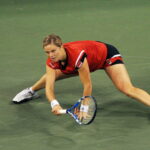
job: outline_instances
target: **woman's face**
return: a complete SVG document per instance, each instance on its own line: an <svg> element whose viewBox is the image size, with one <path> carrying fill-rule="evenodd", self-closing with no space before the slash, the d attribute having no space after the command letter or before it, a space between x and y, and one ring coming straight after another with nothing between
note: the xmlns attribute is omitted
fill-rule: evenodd
<svg viewBox="0 0 150 150"><path fill-rule="evenodd" d="M57 62L62 60L63 58L63 46L59 47L53 44L50 44L46 46L45 45L44 50L47 55L51 60L53 62Z"/></svg>

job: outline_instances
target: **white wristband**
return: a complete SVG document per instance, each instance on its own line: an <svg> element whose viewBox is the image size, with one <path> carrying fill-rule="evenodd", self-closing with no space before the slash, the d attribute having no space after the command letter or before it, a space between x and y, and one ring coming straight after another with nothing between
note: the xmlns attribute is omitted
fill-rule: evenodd
<svg viewBox="0 0 150 150"><path fill-rule="evenodd" d="M81 104L80 111L82 112L86 112L87 113L89 108L89 107L90 106L86 105Z"/></svg>
<svg viewBox="0 0 150 150"><path fill-rule="evenodd" d="M52 108L57 105L59 105L59 102L55 99L50 102L52 103L50 103Z"/></svg>

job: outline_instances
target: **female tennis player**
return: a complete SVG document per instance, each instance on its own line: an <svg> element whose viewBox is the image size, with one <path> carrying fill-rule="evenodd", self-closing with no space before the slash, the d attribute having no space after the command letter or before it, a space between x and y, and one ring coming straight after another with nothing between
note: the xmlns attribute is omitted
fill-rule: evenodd
<svg viewBox="0 0 150 150"><path fill-rule="evenodd" d="M29 88L25 89L16 95L13 99L13 103L20 103L26 100L36 98L38 97L37 91L43 88L45 88L47 98L50 103L52 108L52 112L57 115L60 114L60 111L62 108L56 98L54 91L54 85L56 80L67 78L79 75L81 81L83 85L83 96L88 96L92 95L92 84L90 76L90 72L92 72L101 69L105 70L105 71L112 81L117 89L126 95L133 98L146 105L150 107L150 96L147 92L132 85L131 81L126 69L121 55L117 49L113 46L99 41L89 41L91 40L83 41L78 41L66 43L63 44L61 39L58 35L51 34L44 38L43 43L43 48L48 57L46 63L46 73L42 76L40 80L35 83L34 85ZM87 108L87 103L84 99L83 108L83 113Z"/></svg>

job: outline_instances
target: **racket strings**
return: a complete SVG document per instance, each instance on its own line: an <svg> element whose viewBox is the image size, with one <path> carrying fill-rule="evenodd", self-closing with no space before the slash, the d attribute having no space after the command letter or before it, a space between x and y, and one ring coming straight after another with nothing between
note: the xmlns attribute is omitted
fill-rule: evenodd
<svg viewBox="0 0 150 150"><path fill-rule="evenodd" d="M91 123L94 119L96 115L96 108L97 110L96 100L92 97L91 97L87 99L88 100L83 102L82 100L83 100L83 99L74 105L74 106L70 108L69 113L76 121L77 123L82 124L86 124L84 125ZM82 106L80 105L88 105L88 111L86 112L80 111L83 109L79 108Z"/></svg>
<svg viewBox="0 0 150 150"><path fill-rule="evenodd" d="M89 109L88 107L88 112L87 113L83 112L80 111L81 103L77 106L79 107L76 107L73 111L74 115L76 116L80 123L81 121L82 124L86 124L90 123L94 116L95 115L96 105L95 101L91 98L88 100L88 104L87 102Z"/></svg>
<svg viewBox="0 0 150 150"><path fill-rule="evenodd" d="M82 119L82 123L84 124L88 124L93 118L95 113L96 107L96 105L93 99L90 99L88 103L89 103L89 108L87 113L87 117Z"/></svg>

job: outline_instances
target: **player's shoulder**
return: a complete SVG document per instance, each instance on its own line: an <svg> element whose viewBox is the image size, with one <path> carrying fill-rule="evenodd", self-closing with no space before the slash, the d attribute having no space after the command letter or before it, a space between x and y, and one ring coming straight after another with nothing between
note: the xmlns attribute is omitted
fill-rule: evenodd
<svg viewBox="0 0 150 150"><path fill-rule="evenodd" d="M70 54L71 55L75 55L73 56L78 55L79 55L81 51L82 52L83 51L87 44L87 41L83 40L85 41L76 41L65 43L63 45L68 55L69 52Z"/></svg>
<svg viewBox="0 0 150 150"><path fill-rule="evenodd" d="M95 43L97 41L91 40L82 40L78 41L73 41L62 44L65 45L73 45L84 44L88 43L86 44L91 43Z"/></svg>

